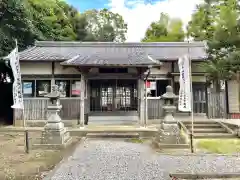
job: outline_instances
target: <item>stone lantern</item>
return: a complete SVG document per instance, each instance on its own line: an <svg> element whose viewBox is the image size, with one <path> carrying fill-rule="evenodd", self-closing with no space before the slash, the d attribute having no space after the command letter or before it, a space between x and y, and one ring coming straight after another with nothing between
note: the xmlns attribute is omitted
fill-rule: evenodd
<svg viewBox="0 0 240 180"><path fill-rule="evenodd" d="M177 122L174 118L174 114L176 110L175 101L178 97L178 96L173 93L173 90L171 86L167 86L166 89L166 93L161 96L162 100L164 101L163 108L165 112L164 118L161 122L161 124L156 135L153 140L153 143L156 147L161 148L165 148L174 147L174 146L185 142L184 138L181 136L180 129Z"/></svg>
<svg viewBox="0 0 240 180"><path fill-rule="evenodd" d="M167 86L166 89L166 93L161 96L161 98L162 98L164 102L163 107L165 113L164 118L161 124L163 129L166 123L166 125L169 123L174 123L172 122L176 123L176 121L174 119L173 114L175 113L176 109L175 102L178 97L178 96L173 93L173 88L171 86Z"/></svg>
<svg viewBox="0 0 240 180"><path fill-rule="evenodd" d="M53 85L52 87L52 91L48 94L45 96L49 98L49 101L47 109L48 110L49 116L47 120L47 124L46 124L45 128L50 129L60 129L64 127L64 125L61 121L61 116L60 118L59 113L60 109L61 111L62 105L60 105L60 92L58 91L58 87L57 85Z"/></svg>
<svg viewBox="0 0 240 180"><path fill-rule="evenodd" d="M61 121L61 116L60 118L59 113L60 109L61 111L62 105L60 105L60 92L58 92L58 88L57 85L53 85L55 86L52 86L52 92L45 96L49 98L48 108L47 106L48 113L48 117L47 122L44 128L44 132L43 132L41 144L34 145L36 146L45 147L49 149L57 149L62 148L69 144L71 142L71 138L64 125Z"/></svg>

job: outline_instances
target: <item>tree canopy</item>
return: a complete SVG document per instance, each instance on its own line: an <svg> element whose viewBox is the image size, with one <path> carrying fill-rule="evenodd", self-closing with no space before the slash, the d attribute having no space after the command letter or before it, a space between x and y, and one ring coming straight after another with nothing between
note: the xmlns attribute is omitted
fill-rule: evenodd
<svg viewBox="0 0 240 180"><path fill-rule="evenodd" d="M240 20L240 8L238 0L205 0L202 4L197 7L197 11L192 15L192 19L188 25L188 35L194 38L194 40L206 40L208 45L208 51L209 60L204 62L201 64L206 73L207 80L214 84L215 91L220 93L220 81L225 81L231 79L236 79L238 82L238 89L240 89ZM239 99L240 97L240 90L239 92Z"/></svg>
<svg viewBox="0 0 240 180"><path fill-rule="evenodd" d="M238 57L240 57L240 24L239 20L240 16L240 8L237 0L206 0L197 7L197 11L192 15L192 18L188 25L188 35L194 38L194 40L206 40L208 45L208 52L210 61L205 62L202 66L205 67L209 81L227 80L231 78L234 78L239 70L240 60Z"/></svg>
<svg viewBox="0 0 240 180"><path fill-rule="evenodd" d="M152 22L150 26L146 31L145 36L142 41L145 42L170 42L183 41L185 36L185 34L183 28L183 24L181 20L176 18L174 19L170 19L168 15L163 13L161 13L160 18L158 21L154 22Z"/></svg>
<svg viewBox="0 0 240 180"><path fill-rule="evenodd" d="M118 14L112 12L106 9L100 10L93 10L80 14L78 10L64 1L60 0L1 0L0 3L0 57L7 55L14 47L15 43L14 39L18 40L20 50L25 48L33 44L35 40L43 40L66 41L76 40L81 41L111 41L122 42L126 40L125 35L127 31L127 26L122 17Z"/></svg>

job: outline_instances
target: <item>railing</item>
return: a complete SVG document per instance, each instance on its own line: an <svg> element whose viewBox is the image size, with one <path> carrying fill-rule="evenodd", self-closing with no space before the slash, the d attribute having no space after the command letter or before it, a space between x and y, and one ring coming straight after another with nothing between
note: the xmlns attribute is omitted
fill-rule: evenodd
<svg viewBox="0 0 240 180"><path fill-rule="evenodd" d="M15 110L14 116L16 121L17 120L21 120L25 118L25 120L46 120L48 116L47 109L48 103L48 99L46 98L24 98L24 112L25 116L24 118L23 115L22 110ZM62 108L60 112L60 115L63 120L70 120L79 119L80 117L80 98L61 98L60 103L61 101ZM149 120L154 119L158 119L163 117L163 110L162 108L163 102L160 98L156 97L158 98L148 98L148 116ZM85 113L88 113L89 109L89 102L86 98L85 101Z"/></svg>
<svg viewBox="0 0 240 180"><path fill-rule="evenodd" d="M227 104L226 100L226 96L225 92L215 93L217 92L210 92L212 91L208 92L208 117L211 118L227 118L227 114L226 105Z"/></svg>
<svg viewBox="0 0 240 180"><path fill-rule="evenodd" d="M23 111L16 108L14 114L15 120L23 120L21 119L30 120L45 120L47 117L47 113L46 108L47 110L48 99L44 98L24 98L24 118L23 115Z"/></svg>
<svg viewBox="0 0 240 180"><path fill-rule="evenodd" d="M163 100L159 98L161 97L148 97L148 118L149 120L154 119L159 119L163 117L164 113L163 108L162 109L163 105Z"/></svg>
<svg viewBox="0 0 240 180"><path fill-rule="evenodd" d="M48 116L47 109L48 103L48 99L46 98L24 98L24 104L25 120L46 120ZM63 120L79 120L80 118L80 98L61 98L62 110L61 108L60 115ZM208 102L209 100L208 107L208 112L209 118L224 118L226 114L225 99L222 93L220 97L212 93L208 95ZM156 119L161 119L164 115L163 104L163 100L159 97L148 97L148 118L149 120ZM21 120L23 119L23 115L22 110L15 110L14 116L16 121L17 120ZM88 114L89 110L89 105L90 101L87 99L85 99L85 113Z"/></svg>
<svg viewBox="0 0 240 180"><path fill-rule="evenodd" d="M14 116L15 118L15 120L23 120L21 119L25 118L25 120L46 120L48 115L47 113L48 99L46 98L24 98L24 113L25 117L24 117L23 116L22 110L15 110ZM78 98L61 98L61 102L62 108L60 112L60 116L64 119L68 120L71 119L79 119L80 115L80 99Z"/></svg>

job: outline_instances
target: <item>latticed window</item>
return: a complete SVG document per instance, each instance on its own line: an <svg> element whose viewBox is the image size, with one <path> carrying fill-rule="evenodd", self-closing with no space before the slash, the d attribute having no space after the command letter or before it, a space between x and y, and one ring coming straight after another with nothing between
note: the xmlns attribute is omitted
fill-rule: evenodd
<svg viewBox="0 0 240 180"><path fill-rule="evenodd" d="M36 96L39 97L43 97L49 93L50 93L51 89L51 81L49 80L36 80Z"/></svg>
<svg viewBox="0 0 240 180"><path fill-rule="evenodd" d="M107 106L108 104L112 104L113 100L113 90L110 86L109 88L102 88L102 106Z"/></svg>
<svg viewBox="0 0 240 180"><path fill-rule="evenodd" d="M59 92L60 90L61 96L62 97L69 97L70 95L70 81L68 80L56 80L56 84L58 87Z"/></svg>

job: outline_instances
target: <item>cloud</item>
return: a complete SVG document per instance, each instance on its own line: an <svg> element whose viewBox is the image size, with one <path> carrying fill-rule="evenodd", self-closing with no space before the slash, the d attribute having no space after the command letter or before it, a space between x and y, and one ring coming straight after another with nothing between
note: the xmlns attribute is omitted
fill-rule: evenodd
<svg viewBox="0 0 240 180"><path fill-rule="evenodd" d="M182 19L185 27L191 18L192 14L196 8L196 5L201 3L203 0L167 0L157 1L151 2L151 0L146 1L142 0L110 0L109 6L111 11L118 13L123 16L124 20L128 25L127 41L132 42L136 42L141 40L144 36L146 30L149 26L151 22L158 20L161 12L167 13L171 18L178 18Z"/></svg>

